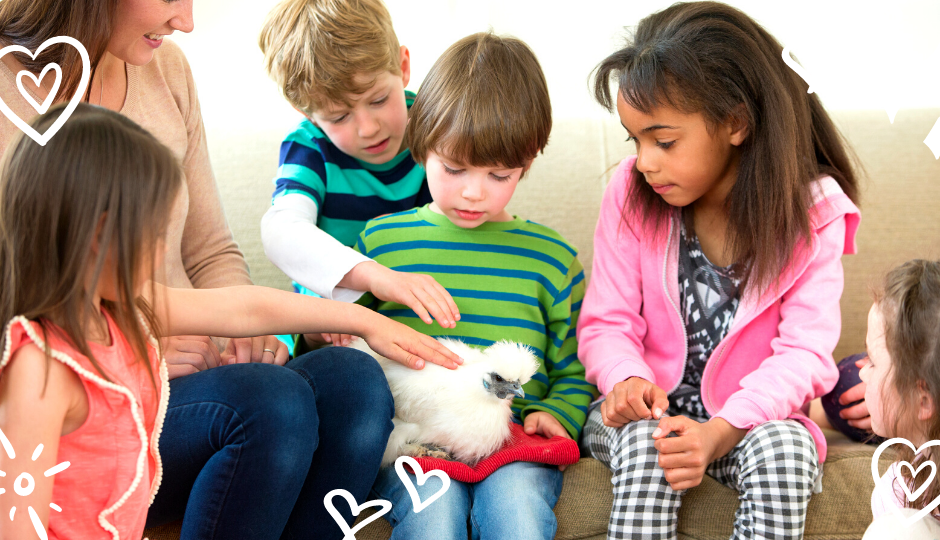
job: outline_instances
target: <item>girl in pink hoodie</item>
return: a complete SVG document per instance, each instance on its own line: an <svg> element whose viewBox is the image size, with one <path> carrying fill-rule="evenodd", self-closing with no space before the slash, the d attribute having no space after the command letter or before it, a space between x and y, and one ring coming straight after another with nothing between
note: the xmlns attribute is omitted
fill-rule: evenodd
<svg viewBox="0 0 940 540"><path fill-rule="evenodd" d="M629 46L604 59L595 72L595 96L607 109L615 108L638 153L620 163L605 194L595 235L593 272L578 324L579 355L591 380L606 398L589 413L582 445L614 472L614 501L607 538L673 539L677 536L677 515L684 490L698 485L706 474L741 492L741 505L735 517L733 538L801 538L810 494L819 490L826 447L822 431L805 416L808 402L832 389L839 375L831 355L840 335L841 255L855 252L854 238L859 219L856 178L841 137L817 97L783 61L781 45L747 15L721 3L676 4L641 21ZM618 93L610 95L610 76L617 75Z"/></svg>

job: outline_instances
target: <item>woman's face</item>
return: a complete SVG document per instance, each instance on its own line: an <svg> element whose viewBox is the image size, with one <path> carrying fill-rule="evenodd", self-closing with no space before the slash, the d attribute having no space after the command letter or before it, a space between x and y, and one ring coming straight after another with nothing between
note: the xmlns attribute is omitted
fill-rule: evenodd
<svg viewBox="0 0 940 540"><path fill-rule="evenodd" d="M176 31L189 33L194 27L192 12L193 0L119 0L115 16L114 27L108 46L108 52L131 65L145 65L152 60L155 49L162 45L162 38Z"/></svg>

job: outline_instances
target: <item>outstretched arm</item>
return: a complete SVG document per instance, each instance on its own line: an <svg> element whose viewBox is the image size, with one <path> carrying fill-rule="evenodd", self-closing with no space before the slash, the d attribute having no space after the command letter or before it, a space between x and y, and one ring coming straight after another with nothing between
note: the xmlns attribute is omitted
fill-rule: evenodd
<svg viewBox="0 0 940 540"><path fill-rule="evenodd" d="M164 333L168 335L215 335L229 337L243 337L268 334L339 333L361 336L376 352L415 369L422 369L425 360L454 370L460 362L459 357L435 340L361 306L256 286L244 286L204 290L174 289L155 284L153 304ZM239 313L240 317L232 317L232 313Z"/></svg>

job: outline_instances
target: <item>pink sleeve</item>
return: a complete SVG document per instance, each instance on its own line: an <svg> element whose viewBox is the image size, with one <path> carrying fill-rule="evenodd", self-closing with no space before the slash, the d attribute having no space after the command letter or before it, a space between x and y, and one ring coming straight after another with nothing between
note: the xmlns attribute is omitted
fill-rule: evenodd
<svg viewBox="0 0 940 540"><path fill-rule="evenodd" d="M816 249L808 255L812 257L807 267L780 300L778 334L771 342L772 355L764 360L757 369L741 379L740 389L732 394L715 416L724 418L736 428L749 429L765 421L786 418L810 401L830 391L838 381L838 370L832 358L832 352L837 344L841 330L840 298L843 290L844 278L841 260L846 240L846 218L843 214L818 230Z"/></svg>
<svg viewBox="0 0 940 540"><path fill-rule="evenodd" d="M628 158L622 162L614 174L604 194L594 238L593 268L577 327L578 349L579 357L585 367L587 380L597 386L604 396L611 391L615 384L633 376L638 376L655 383L655 377L643 358L643 342L647 329L646 322L641 315L642 300L640 255L641 248L639 239L629 224L622 219L623 204L634 158Z"/></svg>

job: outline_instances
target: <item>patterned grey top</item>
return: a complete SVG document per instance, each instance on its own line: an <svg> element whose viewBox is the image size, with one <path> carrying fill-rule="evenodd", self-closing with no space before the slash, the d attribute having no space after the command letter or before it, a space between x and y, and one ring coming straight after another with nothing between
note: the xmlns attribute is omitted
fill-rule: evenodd
<svg viewBox="0 0 940 540"><path fill-rule="evenodd" d="M710 262L703 253L697 236L688 239L684 223L680 229L682 239L679 243L679 284L681 309L686 327L688 350L682 382L670 396L670 412L681 414L702 422L709 418L701 399L701 382L706 363L717 345L725 336L730 328L739 302L739 292L740 279L735 277L733 266L719 267Z"/></svg>

